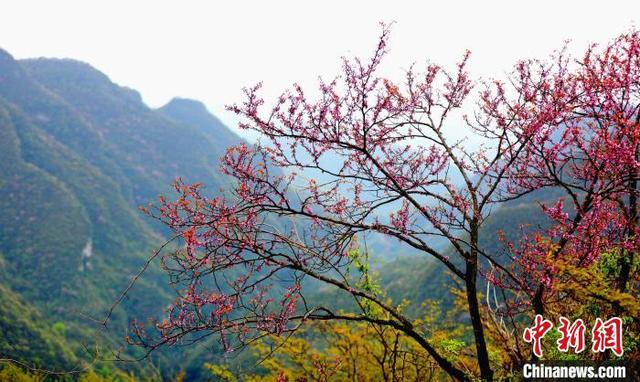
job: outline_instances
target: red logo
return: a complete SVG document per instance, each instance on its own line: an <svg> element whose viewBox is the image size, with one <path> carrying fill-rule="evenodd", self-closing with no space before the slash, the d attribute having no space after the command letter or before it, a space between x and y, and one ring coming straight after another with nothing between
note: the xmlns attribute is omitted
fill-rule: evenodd
<svg viewBox="0 0 640 382"><path fill-rule="evenodd" d="M618 317L614 317L604 321L598 317L592 329L592 351L595 353L610 350L618 357L622 356L624 352L622 341L622 320ZM573 322L564 317L560 317L560 323L558 330L561 336L557 341L557 349L562 352L568 352L570 348L573 348L575 353L581 353L585 348L585 336L586 326L582 319L578 319ZM542 345L542 340L547 333L553 328L553 323L538 314L535 317L533 326L525 328L523 335L524 341L533 345L533 354L541 358L543 354Z"/></svg>
<svg viewBox="0 0 640 382"><path fill-rule="evenodd" d="M614 317L604 322L599 318L597 318L592 331L592 352L603 352L609 349L618 356L622 356L623 352L622 339L622 321L619 317Z"/></svg>
<svg viewBox="0 0 640 382"><path fill-rule="evenodd" d="M561 338L557 340L557 349L562 352L567 352L570 348L574 348L575 353L581 353L585 348L585 344L584 335L586 326L582 320L578 319L572 323L566 317L560 317L560 325L558 329L561 335Z"/></svg>
<svg viewBox="0 0 640 382"><path fill-rule="evenodd" d="M548 331L553 327L553 323L551 321L543 319L543 317L538 314L535 318L534 322L534 326L525 329L523 336L524 341L528 343L533 343L533 353L538 357L542 357L542 348L541 344L542 340Z"/></svg>

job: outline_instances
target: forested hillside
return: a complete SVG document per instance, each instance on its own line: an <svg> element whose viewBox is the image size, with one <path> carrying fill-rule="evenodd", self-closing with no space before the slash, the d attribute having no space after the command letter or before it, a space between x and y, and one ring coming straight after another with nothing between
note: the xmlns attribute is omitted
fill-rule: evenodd
<svg viewBox="0 0 640 382"><path fill-rule="evenodd" d="M110 306L151 253L165 238L153 221L139 213L138 206L156 200L159 194L168 194L171 182L178 176L194 181L202 181L214 191L225 185L217 170L217 159L229 145L240 142L240 138L229 130L196 101L176 99L160 110L152 110L144 104L137 92L114 84L108 77L87 64L71 60L43 59L16 61L6 51L0 51L0 209L0 286L3 298L0 307L0 353L4 357L55 370L73 369L80 360L91 361L92 357L84 348L99 345L102 357L123 343L126 327L133 318L144 319L161 313L158 309L171 301L172 293L167 280L154 264L115 313L106 330L91 319L102 320ZM107 368L139 368L147 366L109 364Z"/></svg>

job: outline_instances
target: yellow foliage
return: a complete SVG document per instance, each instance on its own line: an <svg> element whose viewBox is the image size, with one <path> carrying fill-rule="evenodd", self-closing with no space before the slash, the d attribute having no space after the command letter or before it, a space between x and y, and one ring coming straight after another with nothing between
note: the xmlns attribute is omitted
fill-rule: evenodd
<svg viewBox="0 0 640 382"><path fill-rule="evenodd" d="M557 262L556 267L563 281L557 285L558 292L568 294L580 305L584 305L590 301L592 301L609 304L610 309L615 306L618 310L618 313L622 312L626 315L633 317L640 317L640 298L636 295L629 293L619 291L615 286L613 281L602 270L602 261L594 264L588 267L578 267L570 263L564 262ZM569 307L565 304L558 304L559 311Z"/></svg>
<svg viewBox="0 0 640 382"><path fill-rule="evenodd" d="M231 371L229 371L226 367L219 365L212 364L206 363L205 366L211 373L217 377L222 381L227 382L236 382L237 380Z"/></svg>
<svg viewBox="0 0 640 382"><path fill-rule="evenodd" d="M11 364L5 364L0 370L0 382L39 382L44 381L44 377L42 376L27 372Z"/></svg>

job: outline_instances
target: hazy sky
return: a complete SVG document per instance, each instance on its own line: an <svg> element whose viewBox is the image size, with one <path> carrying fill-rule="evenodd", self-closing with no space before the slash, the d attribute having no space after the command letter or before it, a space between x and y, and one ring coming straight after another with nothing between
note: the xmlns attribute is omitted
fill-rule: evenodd
<svg viewBox="0 0 640 382"><path fill-rule="evenodd" d="M638 25L640 1L532 1L527 5L519 1L446 1L431 2L375 1L230 1L225 3L218 1L32 1L4 2L0 10L0 46L18 58L35 57L68 57L86 61L107 74L114 82L139 90L145 102L154 107L160 106L175 96L194 98L202 101L227 124L234 125L234 117L224 110L224 105L241 100L241 88L262 79L265 83L265 95L274 97L294 81L313 86L318 75L330 77L338 73L340 55L368 54L375 45L379 30L378 21L395 21L388 58L384 67L391 76L415 61L420 64L428 60L447 65L458 59L466 48L472 50L471 71L476 76L501 76L519 58L544 57L568 39L573 41L573 49L581 50L589 42L605 42L621 32Z"/></svg>

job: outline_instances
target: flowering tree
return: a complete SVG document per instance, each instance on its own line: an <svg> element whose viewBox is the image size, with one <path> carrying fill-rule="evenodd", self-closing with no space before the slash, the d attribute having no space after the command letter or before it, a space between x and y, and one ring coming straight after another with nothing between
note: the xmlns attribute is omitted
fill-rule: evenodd
<svg viewBox="0 0 640 382"><path fill-rule="evenodd" d="M563 53L551 64L533 61L519 63L509 85L496 81L481 85L475 118L466 118L467 126L484 141L480 149L450 138L449 130L460 126L455 117L474 86L466 71L467 53L452 72L432 63L421 72L410 69L401 83L379 77L378 68L387 51L389 29L385 27L371 59L343 60L342 75L329 82L320 81L318 96L310 97L299 85L281 95L269 109L259 94L261 84L245 90L246 101L228 108L244 119L240 127L257 131L269 144L231 147L222 161L222 171L236 181L227 196L207 197L198 185L175 184L180 197L174 201L163 200L152 213L183 238L187 249L167 254L164 264L175 282L184 288L165 320L154 325L159 336L135 326L135 343L149 348L218 333L227 350L266 335L292 333L309 320L347 320L392 327L417 342L451 378L468 381L470 373L445 356L400 309L369 284L353 280L348 273L349 265L358 260L359 238L369 234L388 236L443 264L463 288L475 344L476 371L483 380L492 380L494 365L490 363L485 332L488 322L479 303L477 285L481 272L496 285L523 293L537 312L543 310L546 292L553 283L554 271L544 250L554 249L551 257L570 256L585 265L614 244L631 255L636 247L637 212L635 194L637 169L638 83L637 34L625 35L599 56L591 49L573 72ZM544 209L556 224L546 235L552 246L524 237L522 245L512 245L513 259L502 260L479 247L483 225L494 203L546 187L558 187L565 190L574 206L574 218L569 218L561 203ZM338 312L330 306L310 305L304 297L307 278L326 284L353 298L361 310ZM449 257L431 243L437 238L447 240L456 256ZM622 271L619 288L627 288L625 278ZM309 178L309 174L322 174L322 180ZM596 238L590 235L613 232L617 233Z"/></svg>
<svg viewBox="0 0 640 382"><path fill-rule="evenodd" d="M582 306L595 301L600 307L600 314L625 315L633 319L636 330L638 323L638 291L637 254L640 243L638 233L638 180L640 165L640 35L634 31L622 35L603 48L593 44L580 59L573 59L562 50L550 62L524 61L518 64L510 82L513 90L510 97L500 84L492 97L500 100L494 116L500 125L512 121L537 131L528 145L509 168L505 188L500 191L505 200L545 188L555 188L564 194L554 205L541 206L551 223L549 228L523 236L517 244L507 243L514 260L509 266L513 273L497 271L490 274L495 285L514 291L522 298L505 299L502 314L530 305L536 314L573 315ZM578 304L567 301L572 296Z"/></svg>
<svg viewBox="0 0 640 382"><path fill-rule="evenodd" d="M544 292L554 284L554 270L547 260L567 259L579 266L590 266L603 254L614 251L619 254L619 273L615 283L620 292L628 291L633 259L638 248L638 178L640 165L640 35L636 31L621 36L602 49L592 45L581 59L574 61L561 52L551 64L535 61L521 62L517 67L517 77L511 78L519 99L501 97L501 109L509 111L498 116L499 121L505 118L533 126L543 124L527 147L509 169L508 182L504 195L514 197L547 187L560 188L566 195L551 206L543 206L544 211L553 223L549 229L532 237L525 237L519 249L514 249L521 269L536 275L525 289L530 293L537 313L544 313Z"/></svg>

